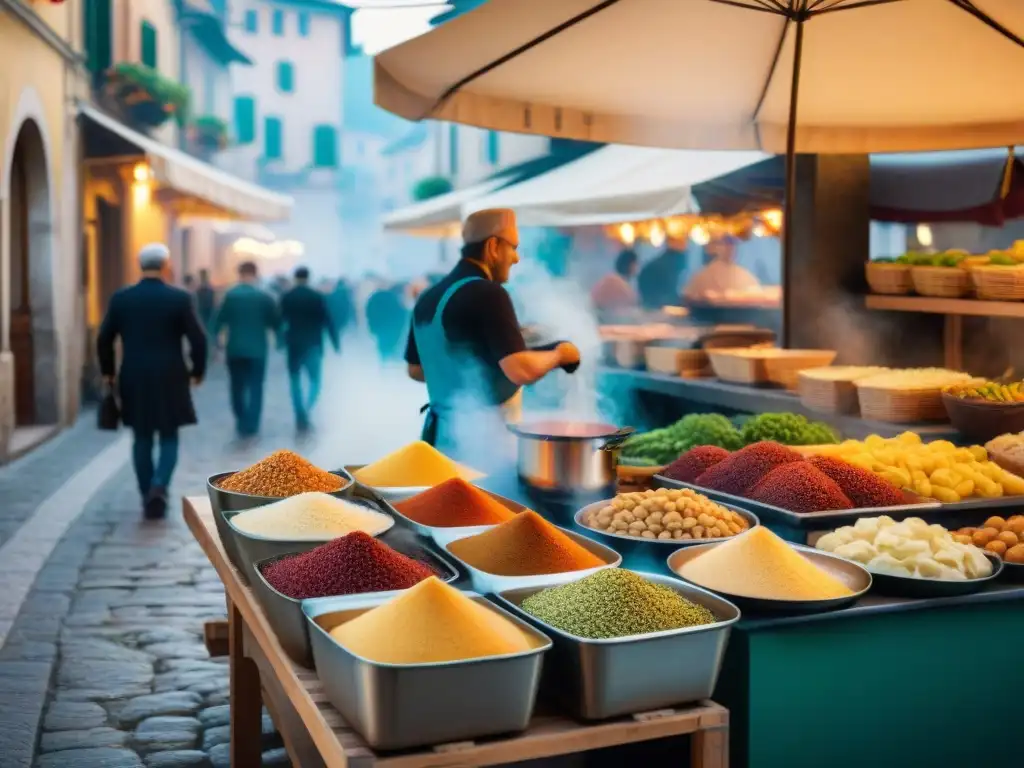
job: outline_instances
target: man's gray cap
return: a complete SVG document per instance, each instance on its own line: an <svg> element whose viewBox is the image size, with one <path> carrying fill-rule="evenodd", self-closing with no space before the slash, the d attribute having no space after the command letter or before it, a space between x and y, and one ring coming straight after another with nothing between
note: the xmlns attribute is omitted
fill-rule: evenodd
<svg viewBox="0 0 1024 768"><path fill-rule="evenodd" d="M153 243L143 246L139 253L139 265L142 270L154 270L162 268L165 263L170 259L170 253L168 248L165 244L159 243Z"/></svg>

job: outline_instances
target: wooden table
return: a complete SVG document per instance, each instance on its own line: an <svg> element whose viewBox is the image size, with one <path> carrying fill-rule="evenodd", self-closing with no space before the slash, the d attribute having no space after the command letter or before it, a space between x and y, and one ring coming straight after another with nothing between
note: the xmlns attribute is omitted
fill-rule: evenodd
<svg viewBox="0 0 1024 768"><path fill-rule="evenodd" d="M588 725L557 716L535 715L528 730L518 735L436 746L398 753L376 754L345 722L328 700L316 673L293 663L284 652L255 597L227 557L216 530L209 501L202 496L183 499L184 519L225 584L229 622L231 734L231 765L235 768L251 768L261 763L261 707L266 704L295 766L339 768L457 768L492 765L583 752L612 746L691 734L691 767L696 768L728 768L728 710L710 701L685 707L635 715Z"/></svg>

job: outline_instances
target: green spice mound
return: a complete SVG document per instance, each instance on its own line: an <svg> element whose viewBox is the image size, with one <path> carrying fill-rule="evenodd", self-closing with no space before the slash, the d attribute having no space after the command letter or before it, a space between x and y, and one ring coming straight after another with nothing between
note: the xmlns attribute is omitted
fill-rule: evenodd
<svg viewBox="0 0 1024 768"><path fill-rule="evenodd" d="M709 609L689 601L670 589L650 582L630 571L616 568L602 570L577 581L543 590L525 599L521 606L523 610L540 620L565 632L588 639L605 639L652 633L713 623L717 620Z"/></svg>

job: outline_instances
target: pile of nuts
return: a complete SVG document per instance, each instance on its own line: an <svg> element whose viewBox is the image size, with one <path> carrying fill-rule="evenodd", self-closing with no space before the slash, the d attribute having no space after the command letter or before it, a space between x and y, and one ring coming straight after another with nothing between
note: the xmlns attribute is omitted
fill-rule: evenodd
<svg viewBox="0 0 1024 768"><path fill-rule="evenodd" d="M987 552L1002 557L1007 563L1024 564L1024 515L1015 515L1005 519L999 516L989 517L981 527L965 527L953 532L953 539L962 543L970 543L983 549Z"/></svg>
<svg viewBox="0 0 1024 768"><path fill-rule="evenodd" d="M640 492L619 494L616 498L599 508L595 507L583 517L582 522L589 527L608 533L658 540L706 540L730 537L749 529L749 523L743 516L718 504L690 489L658 489Z"/></svg>

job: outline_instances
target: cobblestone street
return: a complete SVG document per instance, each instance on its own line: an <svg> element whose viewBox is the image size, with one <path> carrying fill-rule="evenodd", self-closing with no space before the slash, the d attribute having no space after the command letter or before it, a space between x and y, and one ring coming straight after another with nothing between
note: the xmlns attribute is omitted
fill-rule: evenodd
<svg viewBox="0 0 1024 768"><path fill-rule="evenodd" d="M223 368L217 366L196 396L201 426L183 431L180 461L172 490L175 500L165 522L142 522L129 458L127 434L97 432L93 412L85 412L77 425L16 463L0 469L0 735L3 768L193 768L229 765L228 669L226 659L210 659L202 639L203 622L226 616L222 584L182 521L178 500L181 495L204 495L205 478L214 472L244 466L281 447L293 448L324 467L362 461L417 437L419 391L395 371L373 374L345 358L329 359L323 399L316 417L319 430L301 441L295 433L284 370L279 360L270 366L262 434L258 441L243 446L235 443ZM263 766L291 764L268 716L264 714Z"/></svg>

